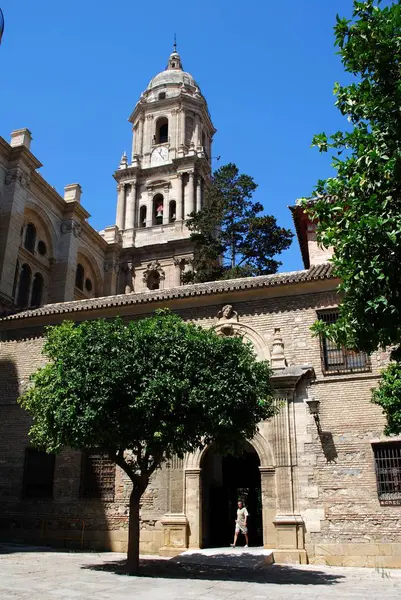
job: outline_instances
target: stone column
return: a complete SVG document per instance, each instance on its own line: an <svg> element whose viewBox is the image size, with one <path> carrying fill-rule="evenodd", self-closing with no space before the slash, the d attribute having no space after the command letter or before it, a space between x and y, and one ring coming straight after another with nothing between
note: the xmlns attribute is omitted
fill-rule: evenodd
<svg viewBox="0 0 401 600"><path fill-rule="evenodd" d="M201 191L201 183L202 183L200 174L197 178L196 193L196 210L197 212L201 210L202 206Z"/></svg>
<svg viewBox="0 0 401 600"><path fill-rule="evenodd" d="M188 189L187 204L185 212L187 217L191 212L193 212L195 208L194 197L194 172L189 172Z"/></svg>
<svg viewBox="0 0 401 600"><path fill-rule="evenodd" d="M126 205L125 228L128 229L134 229L135 206L136 192L136 181L133 181L131 184L129 193L127 199Z"/></svg>
<svg viewBox="0 0 401 600"><path fill-rule="evenodd" d="M169 222L169 193L170 189L169 184L164 187L164 189L163 214L163 225L168 224Z"/></svg>
<svg viewBox="0 0 401 600"><path fill-rule="evenodd" d="M121 183L117 185L118 195L117 203L116 224L121 232L124 228L124 224L125 202L125 185Z"/></svg>
<svg viewBox="0 0 401 600"><path fill-rule="evenodd" d="M184 218L184 173L177 173L178 181L177 179L178 187L177 200L176 209L177 221L182 221Z"/></svg>
<svg viewBox="0 0 401 600"><path fill-rule="evenodd" d="M139 124L139 137L137 149L137 153L140 155L144 154L143 153L143 147L144 127L144 121L143 117L140 117Z"/></svg>
<svg viewBox="0 0 401 600"><path fill-rule="evenodd" d="M189 548L200 548L201 542L201 489L201 480L200 476L201 472L201 468L199 468L185 470L185 513L189 526Z"/></svg>
<svg viewBox="0 0 401 600"><path fill-rule="evenodd" d="M178 258L174 258L173 260L175 269L173 287L177 287L181 286L182 266L182 259Z"/></svg>
<svg viewBox="0 0 401 600"><path fill-rule="evenodd" d="M184 145L185 145L185 111L183 107L181 109L180 129L180 136L181 144Z"/></svg>
<svg viewBox="0 0 401 600"><path fill-rule="evenodd" d="M151 187L147 187L148 195L147 205L146 222L146 227L151 227L153 223L153 191Z"/></svg>
<svg viewBox="0 0 401 600"><path fill-rule="evenodd" d="M200 131L200 127L199 116L197 113L195 116L195 120L194 141L195 146L197 149L199 145L200 147L201 142L199 133Z"/></svg>

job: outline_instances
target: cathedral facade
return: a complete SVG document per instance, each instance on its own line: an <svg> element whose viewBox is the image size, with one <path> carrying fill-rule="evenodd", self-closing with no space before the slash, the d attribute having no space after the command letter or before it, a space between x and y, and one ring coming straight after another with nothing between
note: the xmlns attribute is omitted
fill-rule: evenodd
<svg viewBox="0 0 401 600"><path fill-rule="evenodd" d="M389 357L385 351L368 355L349 351L312 336L310 327L317 318L330 322L337 318L337 284L328 261L330 253L317 246L314 227L298 205L291 208L305 268L295 272L182 286L182 272L191 268L192 248L185 222L187 215L203 206L211 168L211 143L215 132L205 100L194 78L183 70L180 56L174 48L166 69L152 79L129 118L133 128L132 155L124 155L114 176L117 183L116 224L97 233L88 223L88 214L80 203L81 187L77 184L66 185L63 198L37 173L40 163L30 150L31 136L27 128L13 132L10 144L0 137L0 304L3 316L0 322L0 534L2 540L57 544L124 551L127 545L129 482L122 471L100 453L82 453L66 449L55 457L37 451L29 445L29 418L15 401L28 384L29 376L41 364L44 328L68 318L76 321L120 315L126 321L147 316L166 306L187 320L215 330L221 335L238 335L251 342L259 359L270 361L280 413L260 426L256 437L247 441L243 456L221 456L213 446L180 459L175 457L154 475L141 503L141 551L171 556L190 548L227 546L232 538L236 501L240 496L248 505L250 544L271 549L274 560L286 562L387 567L401 566L401 440L383 436L384 420L379 408L370 403L370 396Z"/></svg>

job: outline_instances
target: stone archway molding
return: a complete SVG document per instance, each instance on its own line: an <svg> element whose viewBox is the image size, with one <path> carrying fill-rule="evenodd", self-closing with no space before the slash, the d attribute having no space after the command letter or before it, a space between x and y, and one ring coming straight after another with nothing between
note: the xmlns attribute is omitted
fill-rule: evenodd
<svg viewBox="0 0 401 600"><path fill-rule="evenodd" d="M227 332L228 327L230 331L228 335L238 336L251 343L255 351L258 360L266 360L270 361L270 352L266 341L259 332L252 327L241 322L237 322L232 319L227 320L220 320L213 328L219 335L227 335L226 330Z"/></svg>
<svg viewBox="0 0 401 600"><path fill-rule="evenodd" d="M251 446L253 446L259 457L260 463L260 468L275 468L275 461L271 446L264 436L258 431L252 439L246 440ZM209 447L207 446L197 450L193 453L187 454L185 459L184 466L184 471L200 471L202 460Z"/></svg>

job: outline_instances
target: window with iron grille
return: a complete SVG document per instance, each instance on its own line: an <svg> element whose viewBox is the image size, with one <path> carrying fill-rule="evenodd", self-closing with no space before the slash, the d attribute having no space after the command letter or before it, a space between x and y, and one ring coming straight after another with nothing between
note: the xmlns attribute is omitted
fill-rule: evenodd
<svg viewBox="0 0 401 600"><path fill-rule="evenodd" d="M33 448L26 448L25 453L23 480L23 498L50 499L53 495L54 472L55 464L55 456Z"/></svg>
<svg viewBox="0 0 401 600"><path fill-rule="evenodd" d="M115 485L115 463L108 458L107 454L103 453L84 453L82 457L81 484L81 496L86 498L99 499L106 501L114 501Z"/></svg>
<svg viewBox="0 0 401 600"><path fill-rule="evenodd" d="M322 369L325 374L336 373L344 373L363 372L371 370L371 364L369 355L364 352L359 352L340 347L328 339L321 337L321 345ZM318 312L318 318L328 324L333 323L338 319L338 310L334 309Z"/></svg>
<svg viewBox="0 0 401 600"><path fill-rule="evenodd" d="M401 441L389 442L381 444L374 444L373 448L375 460L376 476L379 501L383 505L401 505Z"/></svg>

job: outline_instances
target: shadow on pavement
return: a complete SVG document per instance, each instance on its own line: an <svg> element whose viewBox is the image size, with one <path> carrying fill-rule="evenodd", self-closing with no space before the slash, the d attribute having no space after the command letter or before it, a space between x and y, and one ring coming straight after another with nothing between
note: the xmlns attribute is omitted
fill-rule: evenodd
<svg viewBox="0 0 401 600"><path fill-rule="evenodd" d="M211 561L206 561L204 555L193 554L185 557L185 562L178 557L172 560L160 559L141 559L138 577L181 579L197 579L235 581L254 583L294 584L301 585L332 585L338 583L345 576L330 574L316 570L299 569L294 566L282 565L262 565L259 557L248 555L246 558L259 559L253 563L241 560L245 556L229 557L234 559L231 565L227 566L227 555L223 564L219 565L219 557L213 556ZM110 572L120 575L128 575L125 561L114 561L101 564L85 565L80 568L89 570Z"/></svg>

